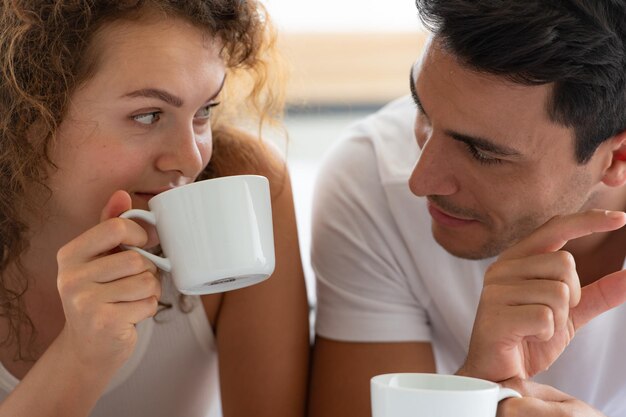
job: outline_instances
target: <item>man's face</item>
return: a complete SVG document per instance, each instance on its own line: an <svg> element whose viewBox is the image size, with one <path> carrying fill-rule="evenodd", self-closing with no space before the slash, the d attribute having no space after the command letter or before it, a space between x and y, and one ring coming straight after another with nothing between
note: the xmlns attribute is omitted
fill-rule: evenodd
<svg viewBox="0 0 626 417"><path fill-rule="evenodd" d="M497 255L555 215L571 213L592 207L594 196L599 189L602 167L596 156L582 166L575 159L574 131L549 120L547 109L552 85L523 86L492 75L477 73L463 66L435 41L427 49L421 62L417 64L412 77L418 112L415 124L415 135L422 152L409 181L410 188L415 195L427 197L434 237L448 252L460 257L478 259Z"/></svg>

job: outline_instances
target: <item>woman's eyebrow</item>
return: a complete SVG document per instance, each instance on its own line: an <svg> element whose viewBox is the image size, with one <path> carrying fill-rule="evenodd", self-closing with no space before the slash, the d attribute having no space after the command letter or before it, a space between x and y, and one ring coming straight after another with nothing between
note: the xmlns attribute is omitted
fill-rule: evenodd
<svg viewBox="0 0 626 417"><path fill-rule="evenodd" d="M160 100L175 107L180 107L184 104L182 99L164 90L155 88L146 88L133 91L122 96L122 97L127 98L125 97L131 98L140 97L155 98Z"/></svg>
<svg viewBox="0 0 626 417"><path fill-rule="evenodd" d="M179 107L183 106L184 102L181 98L165 90L156 88L146 88L144 89L139 89L123 95L122 97L128 97L132 98L139 97L155 98L175 107ZM213 100L219 95L223 88L225 83L226 75L225 75L215 93L205 101L209 102Z"/></svg>

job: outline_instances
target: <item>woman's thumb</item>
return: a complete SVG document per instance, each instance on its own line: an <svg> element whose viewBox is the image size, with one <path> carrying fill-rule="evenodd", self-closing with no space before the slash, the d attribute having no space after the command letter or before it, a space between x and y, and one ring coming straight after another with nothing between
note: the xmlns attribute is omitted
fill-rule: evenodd
<svg viewBox="0 0 626 417"><path fill-rule="evenodd" d="M124 212L132 208L132 203L130 195L126 191L118 190L112 194L105 206L102 210L100 220L103 221L107 220L111 218L117 217Z"/></svg>

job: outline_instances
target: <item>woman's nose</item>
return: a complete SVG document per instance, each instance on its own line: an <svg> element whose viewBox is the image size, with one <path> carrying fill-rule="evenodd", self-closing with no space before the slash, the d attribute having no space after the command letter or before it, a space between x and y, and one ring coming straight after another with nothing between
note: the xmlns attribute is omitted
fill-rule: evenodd
<svg viewBox="0 0 626 417"><path fill-rule="evenodd" d="M175 171L179 173L184 177L193 178L197 177L210 157L212 144L210 130L205 134L201 136L197 135L192 126L184 129L178 129L166 138L166 147L157 160L157 168L162 171Z"/></svg>

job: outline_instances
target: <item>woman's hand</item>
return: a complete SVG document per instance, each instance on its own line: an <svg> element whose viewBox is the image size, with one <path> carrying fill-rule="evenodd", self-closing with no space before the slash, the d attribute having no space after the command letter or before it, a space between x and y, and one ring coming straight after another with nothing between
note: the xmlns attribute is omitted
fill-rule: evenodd
<svg viewBox="0 0 626 417"><path fill-rule="evenodd" d="M598 232L612 231L625 225L626 219L625 213L594 210L588 212L555 218L545 224L528 237L503 253L487 272L470 343L467 360L458 373L499 382L513 377L527 378L547 369L561 354L574 336L577 329L600 314L626 302L626 271L618 271L582 288L576 270L574 259L570 253L560 250L569 240Z"/></svg>
<svg viewBox="0 0 626 417"><path fill-rule="evenodd" d="M112 195L102 212L101 223L88 230L61 248L58 253L58 287L66 318L66 323L59 337L64 339L63 345L87 369L116 369L126 361L133 351L137 337L135 324L155 314L161 293L161 286L155 265L140 254L130 250L118 251L118 245L145 246L148 237L146 231L134 221L117 217L121 213L131 208L130 196L121 190Z"/></svg>

